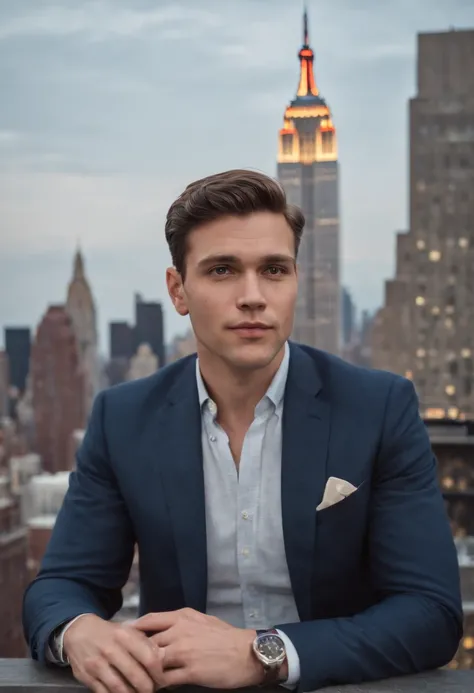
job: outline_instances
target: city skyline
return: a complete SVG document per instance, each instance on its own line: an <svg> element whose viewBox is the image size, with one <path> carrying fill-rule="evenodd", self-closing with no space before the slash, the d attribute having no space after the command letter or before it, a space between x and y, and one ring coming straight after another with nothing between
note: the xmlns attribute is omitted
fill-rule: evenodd
<svg viewBox="0 0 474 693"><path fill-rule="evenodd" d="M0 0L0 84L6 100L0 116L0 212L2 223L0 325L29 325L34 331L47 305L61 300L69 277L71 257L79 238L98 308L101 351L107 351L107 322L131 317L135 290L164 303L167 340L187 329L188 323L175 315L165 291L164 272L169 260L163 232L164 214L175 196L193 178L236 166L256 168L276 176L277 135L287 98L297 87L302 5L267 0L230 2L215 12L213 3L166 3L111 1L73 2L64 7L45 1L23 2L21 13ZM376 309L382 302L384 280L393 273L396 231L407 228L408 160L407 101L415 92L417 32L469 27L469 2L458 0L449 5L433 0L413 4L400 0L385 8L369 1L356 8L347 0L337 0L330 7L314 1L307 3L319 85L323 96L328 94L338 133L341 166L342 278L360 308Z"/></svg>

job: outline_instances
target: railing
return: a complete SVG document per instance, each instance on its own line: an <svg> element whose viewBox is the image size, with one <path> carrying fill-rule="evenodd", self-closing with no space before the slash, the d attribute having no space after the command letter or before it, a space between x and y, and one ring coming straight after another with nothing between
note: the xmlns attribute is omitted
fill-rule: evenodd
<svg viewBox="0 0 474 693"><path fill-rule="evenodd" d="M78 693L84 688L72 676L69 670L43 667L27 659L0 659L0 693ZM464 671L442 670L419 675L363 684L335 687L323 689L328 693L474 693L474 671ZM255 689L255 693L261 693L262 689ZM202 690L194 687L195 691ZM280 688L279 693L285 690ZM319 693L324 693L322 688Z"/></svg>

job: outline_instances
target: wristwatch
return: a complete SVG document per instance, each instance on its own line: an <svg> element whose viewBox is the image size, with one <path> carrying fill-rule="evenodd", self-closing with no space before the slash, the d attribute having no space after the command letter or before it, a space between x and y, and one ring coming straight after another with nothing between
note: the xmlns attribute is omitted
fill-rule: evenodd
<svg viewBox="0 0 474 693"><path fill-rule="evenodd" d="M280 670L287 657L285 646L283 640L276 629L268 630L256 630L257 635L253 642L253 651L256 657L263 666L264 672L264 679L262 685L271 685L279 682L280 678Z"/></svg>

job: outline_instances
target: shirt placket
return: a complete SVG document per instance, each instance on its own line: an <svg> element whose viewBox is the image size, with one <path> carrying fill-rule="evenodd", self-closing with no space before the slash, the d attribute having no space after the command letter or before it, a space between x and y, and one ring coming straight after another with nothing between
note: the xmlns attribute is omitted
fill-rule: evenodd
<svg viewBox="0 0 474 693"><path fill-rule="evenodd" d="M245 625L249 628L260 628L264 617L262 596L256 586L256 577L259 571L258 560L258 540L257 511L260 493L262 441L265 422L264 417L258 416L252 423L244 439L240 464L237 510L237 545L239 574L242 592L242 601Z"/></svg>

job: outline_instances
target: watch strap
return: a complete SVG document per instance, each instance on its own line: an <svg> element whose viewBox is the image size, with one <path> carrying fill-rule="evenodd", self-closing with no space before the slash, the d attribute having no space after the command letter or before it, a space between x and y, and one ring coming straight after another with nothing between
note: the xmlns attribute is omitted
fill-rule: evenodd
<svg viewBox="0 0 474 693"><path fill-rule="evenodd" d="M257 636L266 634L270 634L279 635L278 630L274 628L272 629L262 629L256 630L256 632Z"/></svg>

